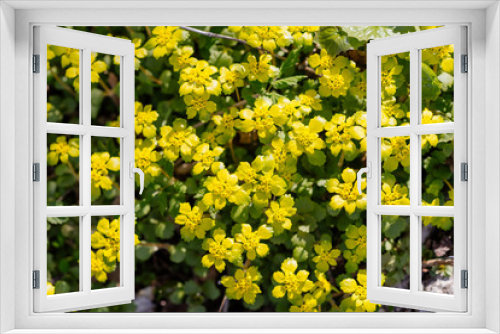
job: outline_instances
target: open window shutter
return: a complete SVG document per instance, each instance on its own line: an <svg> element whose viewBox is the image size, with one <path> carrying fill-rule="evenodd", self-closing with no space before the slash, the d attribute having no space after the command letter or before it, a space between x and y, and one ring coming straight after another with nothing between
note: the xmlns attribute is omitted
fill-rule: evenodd
<svg viewBox="0 0 500 334"><path fill-rule="evenodd" d="M371 41L367 48L367 111L368 117L367 140L367 165L370 169L367 185L368 196L367 213L367 295L372 302L388 305L432 311L466 311L467 290L462 287L461 278L467 268L466 250L467 246L466 229L467 219L467 182L461 179L462 164L467 163L466 122L467 99L466 64L466 28L455 26L418 32ZM422 260L422 233L429 230L428 219L448 219L454 223L448 233L453 244L453 255L437 260L452 266L452 288L445 294L428 291L422 282L423 271L428 270ZM425 140L434 139L432 145L438 145L435 138L448 142L448 158L441 163L449 165L448 170L454 171L451 184L443 186L441 193L448 194L448 187L454 187L454 201L429 203L424 201L425 191L423 164L426 160L423 154ZM409 289L400 285L387 286L382 274L391 275L386 271L388 258L384 258L388 243L395 243L398 233L387 233L389 224L399 224L399 228L394 225L396 231L404 230L407 236L406 244L409 249L409 258L408 265L403 269L409 276ZM400 184L409 188L408 203L382 201L382 182L389 182L387 176L388 169L391 173L409 173L409 184ZM384 103L401 104L409 97L410 124L397 124L397 114L392 122L382 116ZM396 143L395 138L399 138L407 150L394 160L392 166L387 162L387 146ZM404 89L398 82L401 71L409 71L409 94L395 98L395 92ZM443 63L428 57L445 57L453 59ZM444 106L442 97L445 93L453 102ZM397 264L407 260L395 257L391 260ZM404 154L408 154L409 164L403 162ZM448 112L444 120L436 116ZM407 67L397 67L398 60ZM402 246L406 240L399 240ZM383 102L391 98L393 102Z"/></svg>
<svg viewBox="0 0 500 334"><path fill-rule="evenodd" d="M34 29L34 64L33 72L34 92L34 163L39 165L38 182L34 182L34 279L34 312L62 312L128 303L134 298L134 179L130 174L134 161L134 45L128 40L109 37L62 28L41 26ZM68 139L75 138L79 146L78 162L79 171L73 171L79 188L78 202L67 206L50 206L47 202L47 161L48 155L47 136L63 136ZM47 296L48 271L47 267L48 244L52 244L53 240L48 240L48 227L64 229L65 219L73 219L79 260L75 264L80 287L74 291L60 291ZM91 157L98 140L115 140L119 148L113 169L118 171L114 181L117 185L116 201L108 205L92 205ZM56 83L74 92L74 103L67 104L80 111L77 122L48 122L48 95L51 89L47 81L48 60L55 56L66 62L66 73L58 73L58 77L75 78L78 82L73 84L62 79ZM115 217L120 225L113 227L115 245L106 258L108 266L113 255L119 260L114 260L116 283L94 289L97 274L92 275L92 258L99 252L91 243L91 235L95 229L95 221L101 217ZM95 124L92 115L94 92L91 85L100 79L96 74L106 73L104 63L96 63L93 56L97 53L109 55L108 62L120 67L118 75L119 85L112 86L109 82L100 83L113 89L116 107L120 111L115 124ZM101 269L99 273L109 275L111 269L107 268L108 273ZM74 50L71 54L63 50ZM58 278L53 276L51 284ZM62 264L53 262L56 267ZM62 52L55 55L54 50ZM61 223L57 225L57 217Z"/></svg>

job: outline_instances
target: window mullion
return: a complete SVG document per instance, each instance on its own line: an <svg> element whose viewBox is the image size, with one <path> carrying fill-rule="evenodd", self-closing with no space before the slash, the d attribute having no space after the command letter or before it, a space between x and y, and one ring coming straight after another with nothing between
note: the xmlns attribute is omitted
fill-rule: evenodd
<svg viewBox="0 0 500 334"><path fill-rule="evenodd" d="M420 202L420 171L421 167L420 162L420 136L413 131L419 125L420 109L420 95L421 97L419 65L420 61L420 51L413 47L410 51L410 126L411 130L410 137L410 230L410 290L413 294L418 291L421 273L420 268L421 268L419 255L421 251L421 242L419 237L420 233L419 224L419 218L415 212Z"/></svg>
<svg viewBox="0 0 500 334"><path fill-rule="evenodd" d="M81 201L84 207L88 209L82 220L83 230L80 236L80 256L81 260L80 265L82 291L90 294L91 288L91 217L90 213L91 197L91 135L88 130L82 137L80 146L81 158L81 179L82 197ZM81 82L81 95L80 99L82 103L82 124L85 128L89 129L91 125L91 52L90 48L84 48L82 53L81 72L80 80Z"/></svg>

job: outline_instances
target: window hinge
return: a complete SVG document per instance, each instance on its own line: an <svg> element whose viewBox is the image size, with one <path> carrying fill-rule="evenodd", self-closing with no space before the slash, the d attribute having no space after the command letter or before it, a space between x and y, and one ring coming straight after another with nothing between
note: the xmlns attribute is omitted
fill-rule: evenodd
<svg viewBox="0 0 500 334"><path fill-rule="evenodd" d="M33 273L33 278L32 276L33 282L33 289L40 289L40 271L38 270L34 270Z"/></svg>
<svg viewBox="0 0 500 334"><path fill-rule="evenodd" d="M468 73L468 55L463 54L462 56L461 54L461 73Z"/></svg>
<svg viewBox="0 0 500 334"><path fill-rule="evenodd" d="M461 181L468 181L468 164L466 163L461 163Z"/></svg>
<svg viewBox="0 0 500 334"><path fill-rule="evenodd" d="M34 182L39 182L40 180L40 164L38 163L34 163L33 166L33 173L32 178Z"/></svg>
<svg viewBox="0 0 500 334"><path fill-rule="evenodd" d="M33 57L33 73L40 73L40 55L38 54L34 54Z"/></svg>
<svg viewBox="0 0 500 334"><path fill-rule="evenodd" d="M466 270L461 270L461 288L463 289L467 289L468 287L468 271Z"/></svg>

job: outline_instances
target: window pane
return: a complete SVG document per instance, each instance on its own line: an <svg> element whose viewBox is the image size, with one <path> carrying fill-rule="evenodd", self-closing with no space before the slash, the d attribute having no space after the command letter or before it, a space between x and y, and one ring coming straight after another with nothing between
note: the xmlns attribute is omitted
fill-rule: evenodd
<svg viewBox="0 0 500 334"><path fill-rule="evenodd" d="M91 142L91 191L92 205L120 205L120 146L119 139L115 138L99 137L92 137Z"/></svg>
<svg viewBox="0 0 500 334"><path fill-rule="evenodd" d="M80 50L76 49L52 45L47 45L47 122L56 122L77 124L80 122L79 107L79 87L80 83L79 79L80 65Z"/></svg>
<svg viewBox="0 0 500 334"><path fill-rule="evenodd" d="M119 118L120 112L120 57L101 53L92 52L91 59L91 104L92 108L91 121L92 126L93 125L120 127L120 122Z"/></svg>
<svg viewBox="0 0 500 334"><path fill-rule="evenodd" d="M421 65L422 77L421 81L422 87L422 109L421 124L427 124L453 122L454 118L453 104L454 100L454 44L426 49L421 50Z"/></svg>
<svg viewBox="0 0 500 334"><path fill-rule="evenodd" d="M422 285L421 290L429 292L444 294L454 294L453 285L454 279L461 279L453 277L453 273L454 263L453 258L454 252L453 229L454 218L450 217L422 217Z"/></svg>
<svg viewBox="0 0 500 334"><path fill-rule="evenodd" d="M91 222L91 273L92 280L91 285L92 290L97 289L116 287L120 285L120 222L120 216L111 216L107 217L92 217Z"/></svg>
<svg viewBox="0 0 500 334"><path fill-rule="evenodd" d="M47 294L49 295L66 293L79 291L79 277L80 273L79 266L79 239L80 217L49 217L47 220Z"/></svg>
<svg viewBox="0 0 500 334"><path fill-rule="evenodd" d="M434 134L421 136L422 154L422 205L437 206L454 206L454 160L453 156L454 148L454 135L450 133L436 135Z"/></svg>
<svg viewBox="0 0 500 334"><path fill-rule="evenodd" d="M381 192L381 205L410 205L409 193L410 151L410 137L389 137L387 138L381 138L381 159L382 163Z"/></svg>
<svg viewBox="0 0 500 334"><path fill-rule="evenodd" d="M381 57L381 126L385 127L409 125L410 113L410 104L409 100L410 88L410 52L404 52L397 54L389 55Z"/></svg>
<svg viewBox="0 0 500 334"><path fill-rule="evenodd" d="M51 134L47 134L47 206L58 206L62 205L67 206L79 205L80 201L79 172L80 168L79 156L80 154L79 147L79 136L74 136Z"/></svg>
<svg viewBox="0 0 500 334"><path fill-rule="evenodd" d="M381 259L382 277L382 286L404 289L409 289L410 279L409 281L410 233L410 218L407 216L381 216L381 235L382 255Z"/></svg>

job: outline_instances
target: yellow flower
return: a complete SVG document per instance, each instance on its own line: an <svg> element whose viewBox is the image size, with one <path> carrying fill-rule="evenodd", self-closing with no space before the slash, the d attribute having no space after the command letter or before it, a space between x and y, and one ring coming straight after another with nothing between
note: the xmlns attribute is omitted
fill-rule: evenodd
<svg viewBox="0 0 500 334"><path fill-rule="evenodd" d="M262 46L265 50L272 52L277 48L289 46L293 41L292 37L286 26L247 26L241 27L235 29L229 26L229 30L237 33L238 38L247 41L249 45L257 48Z"/></svg>
<svg viewBox="0 0 500 334"><path fill-rule="evenodd" d="M340 286L341 290L345 293L352 295L348 298L344 299L341 303L340 307L341 311L350 312L375 312L379 304L375 304L370 302L367 298L367 283L366 270L359 270L357 277L357 281L351 278L347 278L341 281ZM384 274L382 277L382 285L384 284L385 280Z"/></svg>
<svg viewBox="0 0 500 334"><path fill-rule="evenodd" d="M193 156L193 160L198 162L194 166L192 171L193 175L197 175L201 173L206 170L209 170L212 166L212 165L216 160L222 153L225 150L221 147L217 147L210 151L210 146L207 144L201 144L196 148L196 152Z"/></svg>
<svg viewBox="0 0 500 334"><path fill-rule="evenodd" d="M310 155L314 154L315 150L320 150L325 148L325 142L319 137L319 133L323 131L325 122L327 122L321 117L317 116L309 121L309 123L307 126L300 122L296 122L292 124L292 131L288 133L291 139L292 139L289 143L289 148L292 154L296 156L301 156L304 152Z"/></svg>
<svg viewBox="0 0 500 334"><path fill-rule="evenodd" d="M69 156L74 157L79 157L79 138L74 138L70 139L68 143L66 140L66 136L58 136L55 143L50 143L50 151L47 156L47 164L52 166L57 164L59 160L63 163L68 163Z"/></svg>
<svg viewBox="0 0 500 334"><path fill-rule="evenodd" d="M355 78L349 90L350 93L360 99L362 99L366 97L367 88L366 75L366 71L363 72L359 73L358 73Z"/></svg>
<svg viewBox="0 0 500 334"><path fill-rule="evenodd" d="M191 57L194 52L192 46L184 46L175 50L173 54L169 59L169 63L174 67L174 71L179 71L187 67L195 66L198 60L193 57Z"/></svg>
<svg viewBox="0 0 500 334"><path fill-rule="evenodd" d="M366 253L362 256L357 255L356 252L349 250L344 250L342 255L346 261L345 266L346 273L350 274L356 272L358 269L358 265L365 259L366 255Z"/></svg>
<svg viewBox="0 0 500 334"><path fill-rule="evenodd" d="M400 104L396 103L396 100L393 96L392 98L382 101L382 105L381 107L382 111L381 116L381 123L382 127L402 125L400 120L404 119L405 120L407 119L409 114L402 109Z"/></svg>
<svg viewBox="0 0 500 334"><path fill-rule="evenodd" d="M357 189L356 172L350 168L346 168L342 173L342 178L345 183L340 183L338 179L329 179L326 184L327 191L335 194L331 199L330 206L335 210L341 210L343 207L349 215L353 214L356 210L356 208L362 210L366 209L366 194L359 194ZM366 188L366 182L362 182L362 189Z"/></svg>
<svg viewBox="0 0 500 334"><path fill-rule="evenodd" d="M405 79L402 74L403 66L398 64L398 61L396 55L381 56L381 65L382 69L381 76L382 94L382 98L386 98L392 96L396 93L397 88L401 87Z"/></svg>
<svg viewBox="0 0 500 334"><path fill-rule="evenodd" d="M189 241L193 240L195 237L199 239L204 239L206 232L210 230L214 225L214 220L210 218L203 218L204 214L204 210L200 206L196 205L192 209L190 203L180 203L179 215L175 219L175 223L179 225L183 225L180 231L181 235L184 240Z"/></svg>
<svg viewBox="0 0 500 334"><path fill-rule="evenodd" d="M241 233L236 233L234 236L236 241L242 244L245 251L248 259L253 261L257 256L263 257L267 255L269 251L268 245L260 242L262 240L267 240L273 236L272 229L265 225L261 225L256 231L252 232L252 227L248 224L241 224Z"/></svg>
<svg viewBox="0 0 500 334"><path fill-rule="evenodd" d="M410 163L410 144L407 143L410 137L391 137L389 138L382 138L381 149L381 155L383 162L384 160L383 167L387 172L394 172L398 167L400 163L402 167L408 167Z"/></svg>
<svg viewBox="0 0 500 334"><path fill-rule="evenodd" d="M149 39L146 43L144 47L148 50L153 50L153 56L158 59L159 58L169 54L175 49L177 48L179 42L185 39L187 34L177 27L173 26L163 27L165 26L157 26L152 30L153 37Z"/></svg>
<svg viewBox="0 0 500 334"><path fill-rule="evenodd" d="M432 111L426 108L422 111L422 124L429 124L444 123L444 121L443 117L439 115L435 115ZM427 144L432 147L436 147L439 141L439 139L438 135L434 134L429 134L431 135L422 135L421 144L423 149Z"/></svg>
<svg viewBox="0 0 500 334"><path fill-rule="evenodd" d="M326 277L325 273L320 272L316 270L315 273L317 280L314 284L315 284L315 287L312 293L315 298L321 303L325 301L325 300L330 294L332 289L332 285L331 284Z"/></svg>
<svg viewBox="0 0 500 334"><path fill-rule="evenodd" d="M239 87L244 87L244 80L243 80L246 76L246 69L243 65L239 64L231 64L229 69L223 66L219 70L220 73L219 80L222 85L222 89L225 94L231 94Z"/></svg>
<svg viewBox="0 0 500 334"><path fill-rule="evenodd" d="M453 43L452 45L448 45L430 48L424 49L422 51L422 61L429 65L433 65L438 64L440 60L453 59L454 47Z"/></svg>
<svg viewBox="0 0 500 334"><path fill-rule="evenodd" d="M230 262L239 264L241 261L241 255L243 251L242 245L234 242L233 238L226 238L226 234L224 230L220 229L216 229L213 234L213 238L205 239L202 246L204 250L208 250L209 254L204 255L201 261L204 267L209 268L214 264L217 271L222 272L225 268L226 264L226 260Z"/></svg>
<svg viewBox="0 0 500 334"><path fill-rule="evenodd" d="M332 266L338 265L336 259L341 255L340 250L336 249L332 249L332 243L327 241L323 241L314 245L314 250L318 255L313 258L313 262L315 262L317 270L321 272L325 272Z"/></svg>
<svg viewBox="0 0 500 334"><path fill-rule="evenodd" d="M97 249L104 249L103 256L105 257L106 261L111 263L116 261L120 262L120 218L114 219L110 222L107 218L103 218L98 221L96 232L95 230L91 236L91 244L92 248Z"/></svg>
<svg viewBox="0 0 500 334"><path fill-rule="evenodd" d="M342 114L335 114L330 121L325 123L326 139L326 143L330 145L330 149L333 156L338 156L341 151L345 152L348 162L357 156L358 148L353 140L362 141L360 148L366 147L366 128L362 126L363 115L366 118L366 112L359 112L359 115L354 115L346 119L346 116Z"/></svg>
<svg viewBox="0 0 500 334"><path fill-rule="evenodd" d="M193 119L198 113L201 121L206 121L210 120L211 115L216 111L217 107L216 103L212 101L209 101L210 95L206 90L202 95L188 95L184 96L184 101L187 106L186 110L188 119Z"/></svg>
<svg viewBox="0 0 500 334"><path fill-rule="evenodd" d="M350 88L350 84L354 78L353 69L346 67L348 63L344 66L343 61L340 65L334 65L332 68L322 71L322 75L319 79L320 84L319 91L320 96L325 97L331 96L337 98L340 96L346 96L347 92Z"/></svg>
<svg viewBox="0 0 500 334"><path fill-rule="evenodd" d="M135 163L136 167L142 170L146 175L150 175L153 177L160 175L162 170L161 166L157 163L161 158L161 154L155 150L157 146L156 139L152 138L148 139L137 139L135 149Z"/></svg>
<svg viewBox="0 0 500 334"><path fill-rule="evenodd" d="M290 312L318 312L317 308L318 302L314 296L309 293L302 297L301 297L297 303L298 305L292 305L290 308Z"/></svg>
<svg viewBox="0 0 500 334"><path fill-rule="evenodd" d="M326 49L322 49L320 54L314 54L309 57L308 62L310 66L316 70L316 74L320 75L326 70L333 68L334 65L345 67L348 63L348 59L344 57L340 56L334 59L331 55L329 55Z"/></svg>
<svg viewBox="0 0 500 334"><path fill-rule="evenodd" d="M391 183L385 182L382 185L381 197L381 201L382 205L410 205L410 201L408 197L409 192L407 186L401 186L400 184L396 184L391 186Z"/></svg>
<svg viewBox="0 0 500 334"><path fill-rule="evenodd" d="M95 277L97 281L102 282L106 282L108 277L107 278L107 274L115 271L116 267L116 263L109 263L106 259L104 255L104 250L100 248L97 252L91 251L91 277Z"/></svg>
<svg viewBox="0 0 500 334"><path fill-rule="evenodd" d="M221 91L221 87L220 82L211 77L211 76L217 73L217 68L214 66L210 66L208 62L203 60L199 60L194 67L187 67L181 71L180 80L180 87L179 91L180 95L187 95L192 93L196 95L202 95L206 92L211 95L220 95Z"/></svg>
<svg viewBox="0 0 500 334"><path fill-rule="evenodd" d="M98 152L91 155L91 190L92 198L95 199L99 197L101 193L101 188L107 190L111 190L113 182L109 176L109 170L114 171L120 171L120 157L110 157L109 152Z"/></svg>
<svg viewBox="0 0 500 334"><path fill-rule="evenodd" d="M366 234L367 230L365 225L358 227L354 225L349 225L346 231L346 235L347 239L345 240L345 244L347 249L355 251L358 256L363 259L366 257L366 245L367 247Z"/></svg>
<svg viewBox="0 0 500 334"><path fill-rule="evenodd" d="M146 57L148 52L146 48L141 46L143 42L144 41L140 38L134 38L132 41L135 47L135 70L137 70L140 68L141 60L142 59ZM113 60L115 65L119 65L121 60L121 56L115 56ZM126 39L128 38L124 37L122 37Z"/></svg>
<svg viewBox="0 0 500 334"><path fill-rule="evenodd" d="M221 115L217 115L213 116L212 120L216 126L214 133L216 135L216 139L219 144L223 145L225 144L236 135L235 124L237 118L239 113L238 109L235 107L231 107L229 112L225 112Z"/></svg>
<svg viewBox="0 0 500 334"><path fill-rule="evenodd" d="M285 230L290 230L292 226L292 222L289 217L293 217L296 213L297 209L293 207L295 203L293 197L290 195L285 195L280 198L279 203L276 201L271 201L270 208L265 211L268 218L268 223L272 225L275 235L279 235Z"/></svg>
<svg viewBox="0 0 500 334"><path fill-rule="evenodd" d="M259 57L259 61L257 61L256 57L252 55L249 56L247 60L249 62L242 64L245 68L247 74L250 81L255 81L257 80L263 83L267 82L271 79L279 75L279 69L274 66L269 64L272 60L272 56L268 54L264 54Z"/></svg>
<svg viewBox="0 0 500 334"><path fill-rule="evenodd" d="M136 134L143 134L147 138L156 137L156 127L153 123L158 119L159 115L156 111L152 110L152 105L147 105L143 107L142 103L135 101L135 130Z"/></svg>
<svg viewBox="0 0 500 334"><path fill-rule="evenodd" d="M302 292L307 292L313 288L314 284L312 281L308 280L309 272L305 270L299 270L296 275L297 265L296 259L290 258L285 259L281 265L281 271L274 272L273 277L274 281L278 283L271 292L275 298L281 298L287 295L288 300L295 300L301 296Z"/></svg>
<svg viewBox="0 0 500 334"><path fill-rule="evenodd" d="M260 281L262 277L257 268L253 266L245 270L237 269L234 276L223 276L221 280L222 285L226 286L226 295L228 299L233 299L238 300L243 299L248 304L255 304L255 299L257 294L261 293L261 289L259 287L255 282Z"/></svg>
<svg viewBox="0 0 500 334"><path fill-rule="evenodd" d="M55 288L52 284L51 282L47 282L47 295L54 295L55 293Z"/></svg>
<svg viewBox="0 0 500 334"><path fill-rule="evenodd" d="M304 45L307 46L311 46L313 43L314 32L316 32L320 30L320 26L288 26L288 29L292 35L294 42L295 45L300 46Z"/></svg>
<svg viewBox="0 0 500 334"><path fill-rule="evenodd" d="M186 119L176 119L171 126L163 126L161 129L161 138L158 143L164 150L164 155L169 161L173 162L180 156L187 162L191 162L195 147L199 144L199 140L194 129L190 125L188 128Z"/></svg>
<svg viewBox="0 0 500 334"><path fill-rule="evenodd" d="M299 94L298 98L300 103L300 108L303 113L308 114L313 110L317 111L321 111L322 109L321 100L318 93L313 89L309 89L303 94Z"/></svg>
<svg viewBox="0 0 500 334"><path fill-rule="evenodd" d="M248 204L250 200L249 196L238 184L238 176L231 174L225 168L217 172L215 177L208 177L204 184L208 191L204 196L202 201L207 207L214 205L216 210L222 210L226 205L226 200L237 205L241 205Z"/></svg>
<svg viewBox="0 0 500 334"><path fill-rule="evenodd" d="M276 125L282 125L286 122L286 118L279 105L272 105L271 101L265 98L258 98L255 102L254 110L248 109L244 109L239 112L239 116L243 119L236 121L235 126L243 132L250 132L256 130L260 138L267 138L275 134L277 130Z"/></svg>

